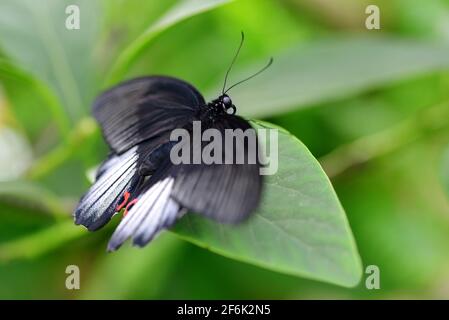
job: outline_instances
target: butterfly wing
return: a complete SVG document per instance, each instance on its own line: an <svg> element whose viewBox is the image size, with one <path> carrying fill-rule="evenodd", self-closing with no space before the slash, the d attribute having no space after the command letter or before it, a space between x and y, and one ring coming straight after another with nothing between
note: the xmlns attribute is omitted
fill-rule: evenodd
<svg viewBox="0 0 449 320"><path fill-rule="evenodd" d="M117 211L117 207L124 200L123 195L126 191L135 196L139 194L144 177L139 170L145 158L155 149L159 146L165 137L152 139L135 146L120 155L112 153L103 163L97 171L96 180L89 190L80 200L74 212L75 223L83 225L91 231L99 229L106 224Z"/></svg>
<svg viewBox="0 0 449 320"><path fill-rule="evenodd" d="M145 246L160 230L171 227L179 217L189 210L221 222L230 223L237 223L248 218L260 202L262 187L262 177L259 173L260 165L256 155L254 163L248 160L253 156L251 152L256 152L245 145L243 149L248 155L241 164L184 164L174 165L169 158L168 153L164 162L149 180L138 198L137 204L131 208L128 214L120 223L109 242L108 250L113 251L119 248L128 238L133 238L133 245ZM246 120L236 116L227 115L212 126L225 138L225 129L240 129L244 130L252 128ZM234 145L228 145L222 140L223 145L228 149L223 149L223 160L230 147L235 157L238 148L237 144L243 141L236 140Z"/></svg>
<svg viewBox="0 0 449 320"><path fill-rule="evenodd" d="M115 250L129 237L133 238L134 244L142 246L151 240L157 232L172 225L180 215L188 209L221 222L236 223L245 219L252 213L259 203L262 189L262 178L259 173L260 165L256 155L254 163L228 164L187 164L173 165L169 160L159 167L148 164L146 168L156 168L151 177L143 182L144 177L149 169L141 170L145 161L157 148L169 142L169 134L173 129L188 127L194 120L198 120L200 107L206 103L200 93L190 85L180 80L166 77L145 77L123 83L103 93L94 103L93 114L101 126L104 137L112 149L112 154L101 167L97 176L97 180L80 202L75 212L76 224L83 224L92 231L106 224L117 210L117 206L123 199L123 191L131 190L139 199L122 221L110 241L109 250ZM226 129L240 129L244 130L252 128L247 121L237 116L225 115L213 123L213 128L219 130L224 138ZM236 154L235 145L231 145L232 151L225 142L222 156L231 151Z"/></svg>
<svg viewBox="0 0 449 320"><path fill-rule="evenodd" d="M115 153L120 154L142 142L168 132L175 128L182 127L195 119L200 106L205 104L204 98L193 86L179 79L159 76L152 76L134 79L120 84L105 92L96 99L93 106L93 115L100 124L105 139Z"/></svg>
<svg viewBox="0 0 449 320"><path fill-rule="evenodd" d="M90 230L95 230L101 227L109 221L116 211L118 204L123 201L123 195L125 191L131 192L138 196L142 177L150 173L139 170L146 158L161 145L169 140L170 132L175 128L182 127L195 119L200 106L204 104L204 100L200 93L191 85L183 81L168 77L143 77L122 83L100 95L96 100L93 106L93 114L101 126L105 139L112 149L112 153L99 169L95 182L90 189L81 199L74 213L76 224L82 224Z"/></svg>
<svg viewBox="0 0 449 320"><path fill-rule="evenodd" d="M171 164L167 158L164 165L147 181L144 189L141 193L136 204L131 209L127 215L123 218L111 238L108 245L108 251L116 251L128 238L132 238L133 244L142 247L148 243L160 230L171 227L179 216L185 212L181 205L170 197L173 188L175 177L169 173Z"/></svg>
<svg viewBox="0 0 449 320"><path fill-rule="evenodd" d="M119 156L115 155L110 156L103 164L100 168L99 173L96 180L87 193L83 196L74 212L75 223L83 225L92 231L98 229L102 226L107 223L116 211L116 208L120 201L121 196L126 189L134 189L138 181L136 176L137 164L138 160L137 145Z"/></svg>
<svg viewBox="0 0 449 320"><path fill-rule="evenodd" d="M256 142L255 148L251 148L244 141L236 139L234 144L230 145L223 141L223 160L232 150L233 158L233 164L182 164L173 168L174 173L176 177L171 195L176 201L189 210L224 223L238 223L248 218L260 202L262 187L262 177L260 173L260 163L257 156L257 134L253 137ZM244 131L251 128L248 122L240 117L232 115L224 115L220 121L214 124L214 128L219 130L224 140L226 136L225 129L240 129ZM244 150L245 154L243 163L236 164L236 156L239 150ZM245 146L238 146L244 142Z"/></svg>

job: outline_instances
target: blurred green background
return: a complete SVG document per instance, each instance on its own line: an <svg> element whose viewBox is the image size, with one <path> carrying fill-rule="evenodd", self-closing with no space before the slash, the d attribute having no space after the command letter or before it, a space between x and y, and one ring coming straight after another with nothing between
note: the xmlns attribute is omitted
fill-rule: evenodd
<svg viewBox="0 0 449 320"><path fill-rule="evenodd" d="M139 298L158 299L271 298L277 299L338 298L346 299L449 298L449 0L417 1L314 0L158 1L129 0L61 1L20 1L0 0L0 182L0 298ZM107 148L89 115L90 104L98 93L112 83L143 74L163 74L179 77L194 84L208 100L215 98L239 39L241 29L245 32L246 42L231 77L231 83L264 63L269 56L276 58L273 67L262 76L237 88L231 93L240 114L252 118L264 119L284 127L298 137L321 163L328 174L346 212L364 265L378 265L381 273L381 290L366 290L364 277L356 288L346 288L280 274L226 258L185 242L167 231L142 251L126 246L114 254L106 254L105 247L113 227L109 226L93 234L72 225L70 214L79 197L90 186L85 172L100 162L107 153ZM65 266L74 264L81 267L81 290L70 291L65 288ZM67 30L65 7L76 3L81 9L80 30ZM370 3L380 7L381 30L367 30L365 9Z"/></svg>

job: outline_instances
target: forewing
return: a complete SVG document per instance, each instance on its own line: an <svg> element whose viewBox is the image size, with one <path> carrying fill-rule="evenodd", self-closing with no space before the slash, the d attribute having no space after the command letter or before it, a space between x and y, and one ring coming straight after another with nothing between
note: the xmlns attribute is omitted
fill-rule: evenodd
<svg viewBox="0 0 449 320"><path fill-rule="evenodd" d="M134 79L120 84L105 92L96 99L93 106L93 113L100 125L105 139L115 153L120 154L141 142L178 128L183 127L195 119L200 106L205 104L204 98L194 87L184 81L168 77L154 76Z"/></svg>

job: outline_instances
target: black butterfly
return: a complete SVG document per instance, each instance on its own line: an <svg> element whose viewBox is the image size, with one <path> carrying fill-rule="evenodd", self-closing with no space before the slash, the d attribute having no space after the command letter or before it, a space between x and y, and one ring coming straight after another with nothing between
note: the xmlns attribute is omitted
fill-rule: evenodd
<svg viewBox="0 0 449 320"><path fill-rule="evenodd" d="M100 125L105 139L112 151L97 171L96 180L90 189L81 199L74 213L75 223L83 225L92 231L100 228L106 224L114 214L125 208L124 217L115 231L108 245L109 252L118 249L127 238L132 238L135 245L144 246L162 229L171 227L178 218L188 211L196 212L223 223L237 223L248 218L260 202L262 187L262 177L259 173L260 163L226 164L182 164L174 165L170 160L169 154L174 142L170 140L171 131L179 127L191 131L193 121L201 121L202 129L214 128L222 132L226 129L240 129L245 130L252 127L247 121L235 114L236 109L226 92L245 79L225 90L227 76L239 52L243 42L243 33L242 41L227 73L221 96L207 104L201 94L191 85L179 79L161 76L151 76L134 79L120 84L105 92L96 99L93 106L93 114ZM257 75L271 64L272 58L268 65L253 76Z"/></svg>

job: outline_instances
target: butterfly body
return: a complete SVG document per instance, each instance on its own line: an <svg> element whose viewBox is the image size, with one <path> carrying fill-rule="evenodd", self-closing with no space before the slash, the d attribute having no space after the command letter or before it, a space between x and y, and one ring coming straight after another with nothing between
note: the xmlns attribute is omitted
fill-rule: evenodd
<svg viewBox="0 0 449 320"><path fill-rule="evenodd" d="M171 141L163 144L150 153L147 157L144 158L138 170L138 174L142 176L149 176L155 173L156 170L161 167L165 159L167 159L170 155L171 148L175 145L175 142Z"/></svg>
<svg viewBox="0 0 449 320"><path fill-rule="evenodd" d="M235 114L236 108L232 103L232 101L228 95L224 94L210 102L199 110L199 121L208 121L213 123L220 120L225 114ZM227 110L231 110L230 112Z"/></svg>
<svg viewBox="0 0 449 320"><path fill-rule="evenodd" d="M262 178L259 173L260 164L183 164L174 165L170 159L170 153L176 142L169 139L174 129L184 129L191 133L195 121L201 122L201 132L212 128L223 134L226 129L251 129L250 123L234 114L236 109L228 95L224 94L208 103L194 87L184 81L170 77L152 76L127 81L107 91L98 97L93 106L93 114L101 127L103 135L111 150L111 154L100 167L94 185L81 199L74 213L76 223L84 225L90 230L96 230L104 225L121 209L125 208L127 213L112 236L108 249L116 251L127 238L132 238L135 245L144 246L161 230L169 227L188 210L223 223L237 223L247 219L259 204L262 188Z"/></svg>
<svg viewBox="0 0 449 320"><path fill-rule="evenodd" d="M263 72L273 61L272 57L264 68L247 78L235 83L226 89L228 75L243 45L244 36L242 31L241 42L226 74L221 95L207 104L197 88L184 81L174 78L162 76L143 77L124 82L106 91L97 98L93 105L93 113L111 150L110 154L98 170L95 183L81 199L74 213L75 223L83 225L90 230L101 228L119 211L125 208L124 216L114 233L108 245L108 251L117 250L128 238L132 238L134 245L144 246L161 230L171 226L189 210L222 223L239 223L245 220L254 212L260 201L262 189L262 179L258 154L257 137L253 133L255 148L246 148L250 143L243 138L235 140L237 145L227 143L226 134L230 130L242 133L252 129L248 121L236 115L236 108L227 92L237 85ZM214 150L213 155L220 159L236 160L238 151L244 153L242 162L210 162L179 163L171 158L173 149L178 143L171 139L175 130L181 129L188 133L195 133L195 122L201 123L201 134L210 129L215 129L214 134L219 134L218 142L226 142L220 151ZM199 150L189 145L188 151L193 157L202 155L202 147L207 146L207 141L199 141Z"/></svg>

